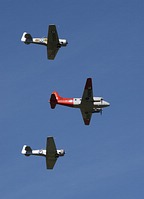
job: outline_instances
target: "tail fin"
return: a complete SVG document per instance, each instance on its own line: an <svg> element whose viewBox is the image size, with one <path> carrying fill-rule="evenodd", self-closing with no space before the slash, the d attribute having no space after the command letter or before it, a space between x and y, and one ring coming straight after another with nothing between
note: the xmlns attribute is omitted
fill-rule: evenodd
<svg viewBox="0 0 144 199"><path fill-rule="evenodd" d="M52 109L54 109L56 105L57 104L59 99L61 99L61 98L57 92L53 92L51 95L50 101L50 105Z"/></svg>
<svg viewBox="0 0 144 199"><path fill-rule="evenodd" d="M26 156L30 156L32 152L32 150L30 146L24 145L21 152L23 154Z"/></svg>
<svg viewBox="0 0 144 199"><path fill-rule="evenodd" d="M26 44L30 44L32 41L33 40L31 35L26 32L24 32L22 36L21 41L25 43Z"/></svg>

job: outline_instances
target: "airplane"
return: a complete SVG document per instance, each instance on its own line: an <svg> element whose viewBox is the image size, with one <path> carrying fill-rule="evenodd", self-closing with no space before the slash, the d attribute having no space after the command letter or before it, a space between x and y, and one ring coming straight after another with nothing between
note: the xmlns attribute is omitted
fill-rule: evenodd
<svg viewBox="0 0 144 199"><path fill-rule="evenodd" d="M59 39L56 27L55 25L49 25L48 31L48 35L47 37L39 38L33 38L29 33L25 32L23 34L21 40L23 42L26 44L30 44L31 43L36 44L43 45L47 47L47 58L50 60L54 60L55 57L59 49L59 48L67 46L68 43L66 39Z"/></svg>
<svg viewBox="0 0 144 199"><path fill-rule="evenodd" d="M56 105L57 104L66 106L76 108L80 108L85 125L89 125L91 119L92 113L101 113L102 115L102 109L110 105L111 104L107 102L101 97L93 97L92 80L92 78L87 78L82 98L64 98L60 96L59 96L58 92L54 91L51 95L49 102L50 102L51 109L54 109Z"/></svg>
<svg viewBox="0 0 144 199"><path fill-rule="evenodd" d="M34 155L37 156L41 156L46 157L46 165L47 169L53 169L54 166L56 162L58 157L63 156L65 155L65 151L63 149L59 150L56 149L56 147L55 142L53 137L47 137L46 150L41 149L39 150L32 150L30 146L24 145L22 149L21 153L26 156Z"/></svg>

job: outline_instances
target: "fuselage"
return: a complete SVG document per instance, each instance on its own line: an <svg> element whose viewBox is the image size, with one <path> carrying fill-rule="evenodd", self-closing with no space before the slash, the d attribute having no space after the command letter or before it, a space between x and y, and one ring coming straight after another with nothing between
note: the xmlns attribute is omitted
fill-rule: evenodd
<svg viewBox="0 0 144 199"><path fill-rule="evenodd" d="M99 97L93 97L93 101L92 102L86 101L84 103L82 102L82 98L62 98L57 100L57 104L66 106L76 108L80 108L85 107L94 109L97 108L102 108L106 107L110 105L109 103L103 100L103 98Z"/></svg>
<svg viewBox="0 0 144 199"><path fill-rule="evenodd" d="M47 46L48 41L49 40L45 37L41 38L32 38L32 41L30 43L40 44L43 45Z"/></svg>
<svg viewBox="0 0 144 199"><path fill-rule="evenodd" d="M50 104L52 109L54 109L56 105L57 104L70 107L83 109L86 112L92 112L92 113L96 112L100 112L102 108L106 107L110 105L108 102L104 101L102 97L93 97L93 99L91 102L88 97L84 100L81 99L83 98L64 98L60 96L59 95L56 91L52 93L50 100Z"/></svg>
<svg viewBox="0 0 144 199"><path fill-rule="evenodd" d="M24 148L22 151L22 155L23 154L27 156L33 155L38 156L42 156L47 157L45 156L50 154L47 154L47 151L43 149L37 150L26 151ZM55 154L54 153L55 157L64 156L65 152L63 149L59 149L61 150L57 150Z"/></svg>
<svg viewBox="0 0 144 199"><path fill-rule="evenodd" d="M30 40L26 40L25 43L27 44L31 43L36 44L45 45L46 46L50 44L49 40L45 37L41 38L33 38ZM68 43L66 39L59 39L58 47L60 47L64 46L65 47Z"/></svg>

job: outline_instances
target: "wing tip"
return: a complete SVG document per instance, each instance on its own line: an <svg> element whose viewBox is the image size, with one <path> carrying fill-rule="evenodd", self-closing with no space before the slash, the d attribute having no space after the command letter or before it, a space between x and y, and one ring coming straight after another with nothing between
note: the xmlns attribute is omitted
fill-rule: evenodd
<svg viewBox="0 0 144 199"><path fill-rule="evenodd" d="M56 27L56 25L54 24L49 24L49 27Z"/></svg>
<svg viewBox="0 0 144 199"><path fill-rule="evenodd" d="M90 120L88 119L84 119L84 121L85 125L89 125L90 124Z"/></svg>
<svg viewBox="0 0 144 199"><path fill-rule="evenodd" d="M93 88L92 87L92 78L87 78L86 85L85 84L85 89Z"/></svg>

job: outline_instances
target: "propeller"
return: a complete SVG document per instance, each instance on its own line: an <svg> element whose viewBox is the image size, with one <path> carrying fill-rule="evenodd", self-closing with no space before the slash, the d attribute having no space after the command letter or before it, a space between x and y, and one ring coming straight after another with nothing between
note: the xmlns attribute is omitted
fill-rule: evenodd
<svg viewBox="0 0 144 199"><path fill-rule="evenodd" d="M103 112L103 109L101 109L100 112L101 116Z"/></svg>

